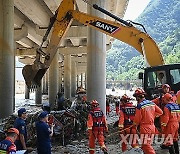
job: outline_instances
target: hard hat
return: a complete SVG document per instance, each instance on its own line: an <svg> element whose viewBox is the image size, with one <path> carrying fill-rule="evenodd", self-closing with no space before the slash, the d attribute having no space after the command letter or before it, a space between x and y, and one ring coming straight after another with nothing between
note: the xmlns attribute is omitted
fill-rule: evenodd
<svg viewBox="0 0 180 154"><path fill-rule="evenodd" d="M27 113L25 108L22 108L18 110L18 116L20 116L25 113Z"/></svg>
<svg viewBox="0 0 180 154"><path fill-rule="evenodd" d="M167 84L163 84L165 85L162 85L162 89L166 88L170 88L171 87Z"/></svg>
<svg viewBox="0 0 180 154"><path fill-rule="evenodd" d="M42 119L48 116L48 112L46 111L44 111L40 113L38 117L41 119Z"/></svg>
<svg viewBox="0 0 180 154"><path fill-rule="evenodd" d="M19 135L19 133L18 129L14 128L10 128L10 130L9 128L7 132L10 133L17 133L15 134Z"/></svg>
<svg viewBox="0 0 180 154"><path fill-rule="evenodd" d="M121 98L121 101L126 101L130 100L130 96L129 98L125 93Z"/></svg>
<svg viewBox="0 0 180 154"><path fill-rule="evenodd" d="M92 106L98 106L99 104L96 100L92 100L91 103Z"/></svg>
<svg viewBox="0 0 180 154"><path fill-rule="evenodd" d="M167 100L169 101L174 99L173 98L171 94L167 93L162 97Z"/></svg>
<svg viewBox="0 0 180 154"><path fill-rule="evenodd" d="M137 88L134 93L133 96L136 97L141 96L146 94L144 90L140 88Z"/></svg>

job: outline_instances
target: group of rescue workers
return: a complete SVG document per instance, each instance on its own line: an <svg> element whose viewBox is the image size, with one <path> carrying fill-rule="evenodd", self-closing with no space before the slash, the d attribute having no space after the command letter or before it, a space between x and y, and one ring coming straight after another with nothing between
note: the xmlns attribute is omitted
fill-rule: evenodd
<svg viewBox="0 0 180 154"><path fill-rule="evenodd" d="M16 119L14 123L14 127L8 129L6 134L7 134L5 139L4 140L0 142L0 154L16 154L16 152L20 150L24 150L25 152L26 153L31 152L33 149L31 147L27 147L27 128L26 124L27 112L25 108L22 108L18 110L18 116ZM54 125L53 124L49 125L48 122L48 112L44 111L39 114L38 119L40 119L36 122L37 142L37 153L40 154L51 154L51 140L50 138L53 134L53 129ZM33 135L31 134L30 134L28 135Z"/></svg>
<svg viewBox="0 0 180 154"><path fill-rule="evenodd" d="M116 114L118 111L119 117L118 126L121 140L122 133L126 140L127 138L124 136L128 134L134 135L131 144L132 148L139 148L140 144L136 135L139 134L141 141L141 148L145 154L155 154L155 151L152 146L152 138L155 134L159 134L162 137L164 137L164 141L162 145L160 145L162 149L168 149L170 154L179 154L178 137L178 133L180 118L180 105L176 102L180 102L176 99L180 99L180 95L177 95L172 92L170 87L167 83L162 86L162 94L155 99L150 101L145 98L146 94L144 90L139 88L135 90L133 95L136 99L137 103L137 107L130 102L131 98L125 94L121 97L120 101L116 107ZM104 153L108 153L107 147L105 146L104 137L104 133L108 131L108 128L105 116L99 106L99 103L95 100L91 101L92 109L89 114L87 123L89 138L89 154L95 154L95 140L97 139L99 144L101 148ZM122 152L125 152L127 149L127 142L122 142ZM108 111L106 108L106 112L109 112L109 101L108 104ZM155 124L161 126L158 128L155 127ZM180 94L180 90L178 93Z"/></svg>
<svg viewBox="0 0 180 154"><path fill-rule="evenodd" d="M140 144L136 135L138 134L141 139L141 148L145 154L155 154L155 151L152 146L152 136L155 134L159 134L164 137L164 141L160 148L165 148L169 149L169 154L179 154L178 137L178 133L180 118L180 105L176 103L180 101L180 91L175 95L168 84L163 84L162 89L163 93L158 97L151 101L146 99L146 94L144 90L139 88L135 90L133 95L136 99L137 103L136 107L131 101L130 103L131 98L125 94L121 97L118 108L116 107L116 112L119 116L118 125L120 137L121 140L125 140L122 137L128 134L134 135L131 144L132 148L139 148ZM91 100L91 109L88 115L87 126L88 135L89 139L89 154L95 154L95 149L96 141L97 139L102 151L106 154L109 153L105 144L105 133L108 132L108 127L105 114L103 112L100 107L100 104L95 100ZM9 154L15 154L17 150L27 150L27 152L32 150L32 148L26 146L27 142L27 132L26 123L27 113L25 108L18 109L18 116L14 123L14 127L8 130L6 138L0 142L0 154L8 153ZM39 121L36 122L37 142L37 150L38 154L51 154L51 136L53 135L53 131L54 123L48 123L48 112L44 111L38 115ZM122 150L123 152L127 150L127 142L122 142ZM155 123L159 124L161 128L155 128Z"/></svg>

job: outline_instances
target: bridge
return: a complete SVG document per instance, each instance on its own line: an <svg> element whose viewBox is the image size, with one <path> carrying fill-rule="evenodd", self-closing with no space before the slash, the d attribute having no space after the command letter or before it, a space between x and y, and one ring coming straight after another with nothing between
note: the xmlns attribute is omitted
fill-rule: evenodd
<svg viewBox="0 0 180 154"><path fill-rule="evenodd" d="M40 105L42 98L42 93L47 92L49 96L49 101L52 107L57 93L61 88L62 84L64 88L65 97L70 98L75 96L75 93L78 86L83 85L87 90L87 94L88 100L96 99L101 102L101 106L105 111L105 91L106 87L105 70L105 65L106 51L111 47L111 43L114 39L99 32L91 29L74 20L66 36L58 47L58 51L49 69L42 80L42 86L37 89L36 94L36 103ZM43 37L47 29L50 19L54 14L62 0L29 0L31 1L23 0L0 0L0 75L0 117L3 118L13 113L15 106L14 104L15 100L15 56L21 62L25 64L32 64L35 59L36 49L40 46ZM88 3L92 4L96 4L106 9L113 14L121 18L123 18L128 5L129 0L87 0ZM111 20L111 18L95 10L83 0L76 0L78 9L83 12ZM44 50L48 47L50 35L43 46ZM29 98L30 91L25 87L25 97Z"/></svg>

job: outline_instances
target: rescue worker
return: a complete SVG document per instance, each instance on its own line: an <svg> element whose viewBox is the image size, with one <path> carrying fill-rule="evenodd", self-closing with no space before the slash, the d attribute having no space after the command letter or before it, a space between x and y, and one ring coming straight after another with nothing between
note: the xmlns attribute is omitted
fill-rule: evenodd
<svg viewBox="0 0 180 154"><path fill-rule="evenodd" d="M172 154L179 154L178 137L178 133L180 118L180 108L177 104L173 102L173 96L171 94L167 93L164 96L164 101L166 105L165 106L163 112L164 110L164 114L161 117L161 123L162 129L165 135L165 140L164 144L169 147L169 153ZM169 135L171 135L172 138L167 141L166 142L166 137Z"/></svg>
<svg viewBox="0 0 180 154"><path fill-rule="evenodd" d="M16 154L16 145L14 143L18 137L19 135L19 131L15 128L11 128L9 129L8 129L7 133L7 137L2 141L0 143L0 153L3 154Z"/></svg>
<svg viewBox="0 0 180 154"><path fill-rule="evenodd" d="M51 154L51 141L50 137L54 136L53 135L53 130L54 126L53 122L50 127L47 123L48 123L48 112L44 111L42 112L41 112L38 118L39 118L39 120L36 124L37 138L37 150L38 154Z"/></svg>
<svg viewBox="0 0 180 154"><path fill-rule="evenodd" d="M162 92L158 98L157 96L157 98L152 100L152 102L153 102L157 105L163 110L163 108L165 104L163 100L163 98L164 94L169 93L173 95L173 102L176 102L176 96L172 90L171 92L171 88L168 84L164 84L163 86L162 84Z"/></svg>
<svg viewBox="0 0 180 154"><path fill-rule="evenodd" d="M129 98L125 93L121 98L121 102L123 103L123 107L120 109L120 113L119 122L118 126L121 132L124 128L126 130L122 132L124 135L125 136L128 134L135 134L137 133L136 129L137 128L133 126L133 122L135 114L136 108L129 100L130 100L130 96ZM126 151L127 150L127 146L126 143L123 142L122 145L122 152ZM133 143L132 146L133 148L137 148L139 146L135 143ZM136 142L135 140L134 142Z"/></svg>
<svg viewBox="0 0 180 154"><path fill-rule="evenodd" d="M106 119L104 115L99 106L99 103L95 100L94 99L91 103L92 108L88 116L87 126L88 130L89 140L89 152L90 154L94 154L95 152L95 140L97 139L100 146L102 150L105 154L107 154L107 149L104 142L104 131L106 131L107 133L108 129Z"/></svg>
<svg viewBox="0 0 180 154"><path fill-rule="evenodd" d="M163 110L164 110L165 103L164 100L164 95L167 93L169 93L173 95L173 100L175 103L176 99L176 94L175 96L173 91L171 91L171 87L167 84L163 84L165 85L162 85L162 92L158 98L152 100L152 102L153 102L157 105ZM161 129L161 124L160 124L161 122L160 121L161 117L159 117L155 119L155 123L157 130L156 128L156 133L158 134L160 129ZM160 147L163 149L168 149L168 147L166 147L163 143ZM161 132L163 135L163 130L161 130Z"/></svg>
<svg viewBox="0 0 180 154"><path fill-rule="evenodd" d="M26 121L25 121L27 117L27 113L25 108L22 108L18 110L18 119L17 117L14 123L14 126L17 130L18 128L19 133L19 137L15 143L17 148L17 150L27 150L26 144L27 140L27 134Z"/></svg>
<svg viewBox="0 0 180 154"><path fill-rule="evenodd" d="M163 111L154 103L150 101L145 99L145 93L143 89L137 88L139 89L136 89L133 95L136 99L138 104L137 103L136 113L134 119L134 123L137 127L139 124L140 128L140 135L144 135L144 137L142 136L140 137L143 137L142 148L145 154L155 154L155 152L152 146L151 145L151 138L150 138L154 133L155 135L155 128L154 121L155 117L158 117L163 114Z"/></svg>

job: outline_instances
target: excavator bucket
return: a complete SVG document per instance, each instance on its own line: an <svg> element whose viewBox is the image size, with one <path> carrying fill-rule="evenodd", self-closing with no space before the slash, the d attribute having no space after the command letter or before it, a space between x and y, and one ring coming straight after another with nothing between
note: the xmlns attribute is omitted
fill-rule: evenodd
<svg viewBox="0 0 180 154"><path fill-rule="evenodd" d="M25 82L28 88L30 88L35 87L32 85L35 85L40 86L41 84L41 80L47 70L46 68L44 69L36 69L34 68L34 64L32 65L28 65L24 66L23 70L22 71L23 76L25 80Z"/></svg>

